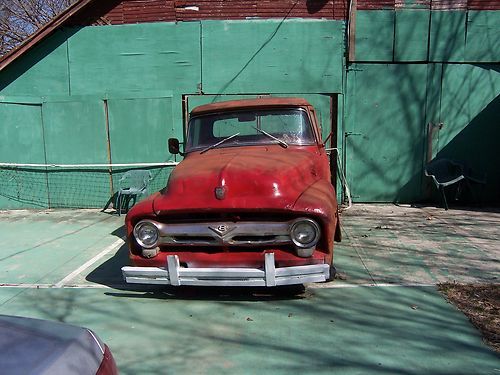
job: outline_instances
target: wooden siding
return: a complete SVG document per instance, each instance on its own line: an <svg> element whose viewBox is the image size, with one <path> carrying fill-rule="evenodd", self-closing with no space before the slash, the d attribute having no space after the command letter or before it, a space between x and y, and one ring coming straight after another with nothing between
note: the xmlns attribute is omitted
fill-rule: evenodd
<svg viewBox="0 0 500 375"><path fill-rule="evenodd" d="M239 20L255 18L265 19L270 18L307 18L343 20L348 19L349 0L196 0L192 1L182 0L111 0L104 2L96 2L82 11L69 21L68 25L77 26L111 24L115 25L139 23L208 20ZM434 10L500 10L500 0L357 0L357 10L429 9Z"/></svg>
<svg viewBox="0 0 500 375"><path fill-rule="evenodd" d="M155 22L167 22L205 20L233 20L253 18L308 18L341 20L347 18L348 0L315 0L311 1L301 0L268 0L264 1L254 0L206 0L188 1L182 0L178 1L166 0L125 0L121 1L113 0L104 4L98 3L89 7L71 20L70 24L74 26L80 25L123 24Z"/></svg>

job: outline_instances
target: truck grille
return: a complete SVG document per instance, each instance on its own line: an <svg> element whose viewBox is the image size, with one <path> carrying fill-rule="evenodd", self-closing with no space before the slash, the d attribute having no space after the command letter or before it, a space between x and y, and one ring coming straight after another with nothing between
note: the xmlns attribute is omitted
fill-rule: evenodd
<svg viewBox="0 0 500 375"><path fill-rule="evenodd" d="M283 245L292 243L289 232L290 224L286 222L214 222L171 224L167 224L155 222L159 230L159 246L166 246L170 245L181 246L245 246L250 247L268 245Z"/></svg>

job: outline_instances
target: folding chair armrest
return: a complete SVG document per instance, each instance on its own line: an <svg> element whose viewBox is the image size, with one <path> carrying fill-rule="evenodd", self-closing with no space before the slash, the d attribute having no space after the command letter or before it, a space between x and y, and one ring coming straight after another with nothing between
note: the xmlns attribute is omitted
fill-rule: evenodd
<svg viewBox="0 0 500 375"><path fill-rule="evenodd" d="M447 181L439 184L446 187L454 184L464 179L466 177L463 175L461 175L457 177L449 181Z"/></svg>

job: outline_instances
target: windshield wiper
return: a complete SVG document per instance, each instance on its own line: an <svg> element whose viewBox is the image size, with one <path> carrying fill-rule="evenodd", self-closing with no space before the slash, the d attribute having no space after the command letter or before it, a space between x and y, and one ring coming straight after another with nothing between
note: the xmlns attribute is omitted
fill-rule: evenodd
<svg viewBox="0 0 500 375"><path fill-rule="evenodd" d="M202 154L214 148L215 148L233 138L239 135L240 135L239 131L238 133L232 135L226 138L225 138L218 142L204 149L199 153Z"/></svg>
<svg viewBox="0 0 500 375"><path fill-rule="evenodd" d="M284 147L282 148L287 148L288 146L288 145L285 141L281 140L265 131L256 127L252 127L256 130L274 140L278 142L280 146Z"/></svg>

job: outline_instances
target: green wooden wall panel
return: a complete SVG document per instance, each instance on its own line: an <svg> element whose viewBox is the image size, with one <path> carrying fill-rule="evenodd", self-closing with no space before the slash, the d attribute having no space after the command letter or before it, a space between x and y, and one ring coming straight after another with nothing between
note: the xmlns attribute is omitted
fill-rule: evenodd
<svg viewBox="0 0 500 375"><path fill-rule="evenodd" d="M481 65L473 65L469 75L470 85L470 89L473 95L469 95L469 112L473 118L478 114L485 109L485 107L500 95L500 64L485 64ZM500 113L499 111L497 119L499 120L497 124L500 125Z"/></svg>
<svg viewBox="0 0 500 375"><path fill-rule="evenodd" d="M171 128L172 120L172 98L127 99L116 100L112 99L108 100L110 137L111 143L111 154L113 163L160 162L168 161L173 156L168 153L167 142L168 138L172 136Z"/></svg>
<svg viewBox="0 0 500 375"><path fill-rule="evenodd" d="M429 52L429 60L435 62L463 62L465 55L465 39L466 11L431 11L430 33Z"/></svg>
<svg viewBox="0 0 500 375"><path fill-rule="evenodd" d="M443 123L443 127L439 133L439 149L450 142L471 120L471 114L469 108L469 98L471 91L469 75L472 73L472 66L463 64L443 64L443 70L440 117Z"/></svg>
<svg viewBox="0 0 500 375"><path fill-rule="evenodd" d="M395 30L394 59L399 62L412 61L426 61L428 54L428 46L429 22L430 14L428 10L399 10L395 12Z"/></svg>
<svg viewBox="0 0 500 375"><path fill-rule="evenodd" d="M47 164L104 164L108 162L104 105L102 100L96 99L87 101L69 102L48 102L43 104L43 119L45 133ZM86 168L78 169L50 169L48 178L49 184L49 199L51 207L103 207L110 196L110 178L107 168L97 170Z"/></svg>
<svg viewBox="0 0 500 375"><path fill-rule="evenodd" d="M111 144L111 159L113 163L150 163L171 161L175 159L174 155L168 153L167 139L176 135L172 131L173 118L172 113L172 97L163 98L124 99L116 100L112 99L108 101L110 138ZM150 186L150 192L157 191L165 187L171 167L163 168L149 168L153 177ZM126 170L125 168L113 168L113 174L114 190L117 191L120 179ZM182 123L178 122L177 126L182 127Z"/></svg>
<svg viewBox="0 0 500 375"><path fill-rule="evenodd" d="M276 20L252 20L243 22L239 21L207 21L202 23L203 65L203 92L210 94L272 93L287 92L319 93L342 92L343 22L338 21Z"/></svg>
<svg viewBox="0 0 500 375"><path fill-rule="evenodd" d="M426 110L425 129L427 142L425 158L422 160L424 164L429 160L433 159L439 150L439 129L441 121L441 93L443 64L428 64L427 88L426 103Z"/></svg>
<svg viewBox="0 0 500 375"><path fill-rule="evenodd" d="M469 11L467 21L467 33L465 55L467 61L476 62L496 62L500 61L500 11Z"/></svg>
<svg viewBox="0 0 500 375"><path fill-rule="evenodd" d="M42 43L34 48L8 68L0 73L0 95L7 95L46 96L49 95L69 95L68 74L68 63L66 39L68 35L63 32L57 32L56 34L48 38Z"/></svg>
<svg viewBox="0 0 500 375"><path fill-rule="evenodd" d="M0 162L7 163L29 163L44 164L45 160L43 138L41 105L24 104L0 103ZM35 168L0 168L0 208L4 209L27 208L48 208L47 175L45 169Z"/></svg>
<svg viewBox="0 0 500 375"><path fill-rule="evenodd" d="M356 13L355 49L355 61L382 61L389 62L393 61L394 27L395 18L394 11L390 10L371 10L367 11L361 10Z"/></svg>
<svg viewBox="0 0 500 375"><path fill-rule="evenodd" d="M424 136L427 66L418 64L400 64L396 65L376 64L355 64L348 75L346 106L346 165L348 181L354 200L358 202L411 202L421 196L422 161L424 146Z"/></svg>
<svg viewBox="0 0 500 375"><path fill-rule="evenodd" d="M186 93L196 92L201 81L200 26L199 22L183 22L181 23L156 23L116 26L87 27L80 30L69 40L69 55L71 71L71 94L89 94L113 91L140 91L174 89Z"/></svg>

